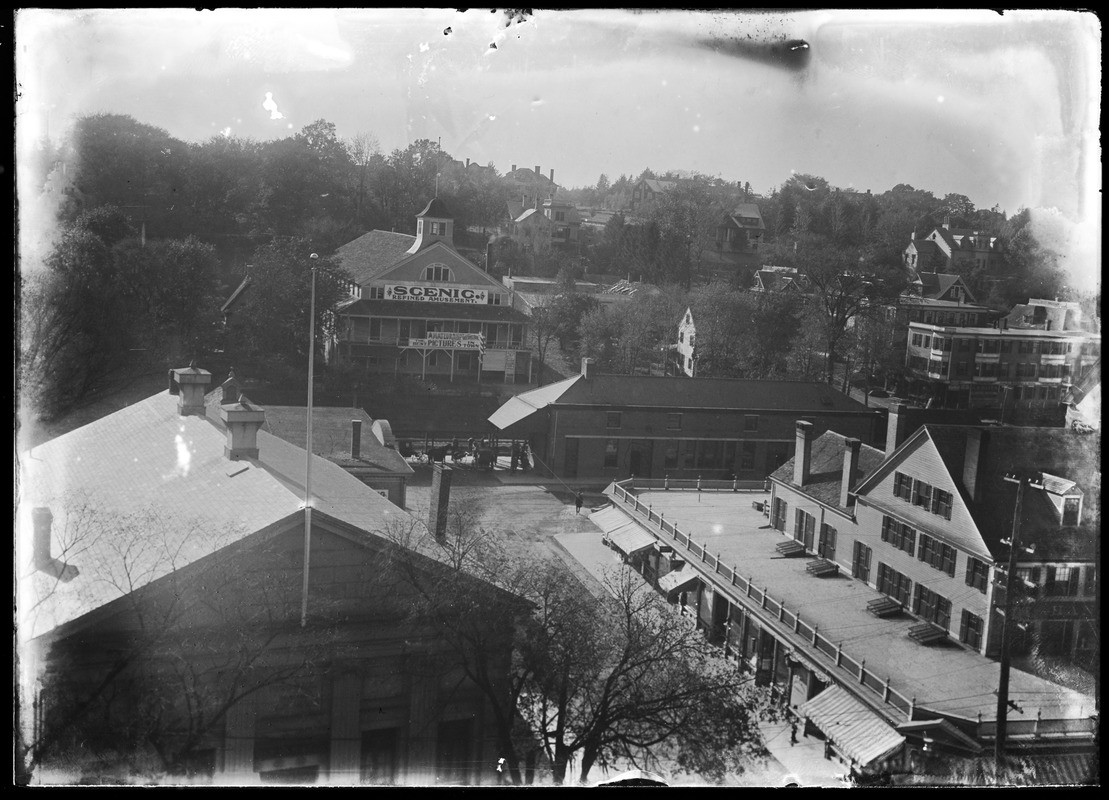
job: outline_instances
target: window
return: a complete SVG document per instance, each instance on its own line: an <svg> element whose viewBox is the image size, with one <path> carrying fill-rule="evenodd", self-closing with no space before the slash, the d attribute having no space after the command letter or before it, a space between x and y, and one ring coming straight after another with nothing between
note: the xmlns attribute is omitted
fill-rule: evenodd
<svg viewBox="0 0 1109 800"><path fill-rule="evenodd" d="M941 596L922 585L917 584L913 604L913 613L945 630L949 629L950 621L951 605L949 600Z"/></svg>
<svg viewBox="0 0 1109 800"><path fill-rule="evenodd" d="M747 432L754 432L758 431L759 423L759 415L744 415L744 430Z"/></svg>
<svg viewBox="0 0 1109 800"><path fill-rule="evenodd" d="M753 471L755 468L756 444L753 442L743 442L740 459L740 471Z"/></svg>
<svg viewBox="0 0 1109 800"><path fill-rule="evenodd" d="M1000 342L1000 352L1004 354L1011 353L1012 349L1012 341L1007 340Z"/></svg>
<svg viewBox="0 0 1109 800"><path fill-rule="evenodd" d="M911 501L912 497L912 479L900 472L895 472L894 479L894 495L906 501Z"/></svg>
<svg viewBox="0 0 1109 800"><path fill-rule="evenodd" d="M971 344L972 340L968 339L957 339L959 351L966 352L971 351Z"/></svg>
<svg viewBox="0 0 1109 800"><path fill-rule="evenodd" d="M1065 497L1064 500L1061 520L1063 526L1073 526L1078 525L1080 517L1081 497Z"/></svg>
<svg viewBox="0 0 1109 800"><path fill-rule="evenodd" d="M968 364L965 362L959 362L955 364L955 377L968 377Z"/></svg>
<svg viewBox="0 0 1109 800"><path fill-rule="evenodd" d="M858 541L855 541L852 563L852 573L853 577L864 582L868 582L872 555L872 549Z"/></svg>
<svg viewBox="0 0 1109 800"><path fill-rule="evenodd" d="M1075 567L1059 567L1047 566L1046 571L1046 577L1044 585L1044 596L1078 596L1079 568Z"/></svg>
<svg viewBox="0 0 1109 800"><path fill-rule="evenodd" d="M922 506L926 509L930 509L931 505L932 492L933 486L918 480L914 480L914 486L912 504Z"/></svg>
<svg viewBox="0 0 1109 800"><path fill-rule="evenodd" d="M1023 596L1034 598L1038 596L1040 591L1040 567L1019 567L1016 571L1016 576L1018 583L1017 587Z"/></svg>
<svg viewBox="0 0 1109 800"><path fill-rule="evenodd" d="M666 443L664 455L664 468L669 469L673 469L677 467L678 461L678 440L670 440Z"/></svg>
<svg viewBox="0 0 1109 800"><path fill-rule="evenodd" d="M820 531L817 553L820 557L830 560L834 560L835 556L837 533L836 529L823 522Z"/></svg>
<svg viewBox="0 0 1109 800"><path fill-rule="evenodd" d="M695 465L695 460L696 452L695 450L696 442L691 440L682 440L682 454L681 458L682 468L688 470L692 470Z"/></svg>
<svg viewBox="0 0 1109 800"><path fill-rule="evenodd" d="M606 439L604 455L604 468L614 468L618 466L618 439Z"/></svg>
<svg viewBox="0 0 1109 800"><path fill-rule="evenodd" d="M981 645L983 626L983 622L981 618L971 613L967 609L963 609L962 612L959 636L959 640L977 650Z"/></svg>
<svg viewBox="0 0 1109 800"><path fill-rule="evenodd" d="M682 413L669 413L667 416L667 430L680 430L682 421Z"/></svg>
<svg viewBox="0 0 1109 800"><path fill-rule="evenodd" d="M606 428L612 429L621 427L621 412L606 412Z"/></svg>
<svg viewBox="0 0 1109 800"><path fill-rule="evenodd" d="M720 465L722 442L718 441L702 441L700 444L700 457L698 463L698 467L702 469L717 469Z"/></svg>
<svg viewBox="0 0 1109 800"><path fill-rule="evenodd" d="M773 517L772 524L774 528L785 533L786 520L788 509L788 504L782 499L775 497L772 506Z"/></svg>
<svg viewBox="0 0 1109 800"><path fill-rule="evenodd" d="M938 489L934 489L932 499L931 512L950 520L951 514L953 497L951 493Z"/></svg>
<svg viewBox="0 0 1109 800"><path fill-rule="evenodd" d="M922 342L922 336L918 333L914 333L912 336L912 346L920 346Z"/></svg>
<svg viewBox="0 0 1109 800"><path fill-rule="evenodd" d="M882 541L886 542L912 555L915 551L916 532L912 527L901 523L889 516L883 516L883 524L881 534Z"/></svg>
<svg viewBox="0 0 1109 800"><path fill-rule="evenodd" d="M903 606L908 606L911 594L912 582L908 577L880 562L878 566L877 589L897 601Z"/></svg>
<svg viewBox="0 0 1109 800"><path fill-rule="evenodd" d="M1097 572L1093 565L1087 565L1084 569L1085 575L1084 594L1089 597L1094 597L1096 589Z"/></svg>
<svg viewBox="0 0 1109 800"><path fill-rule="evenodd" d="M804 511L797 509L795 512L795 520L794 539L803 543L806 550L813 550L815 526L815 517Z"/></svg>
<svg viewBox="0 0 1109 800"><path fill-rule="evenodd" d="M956 561L956 551L951 547L921 532L918 554L918 560L923 561L936 569L946 572L949 576L954 577Z"/></svg>
<svg viewBox="0 0 1109 800"><path fill-rule="evenodd" d="M423 280L431 282L449 282L453 280L452 272L449 267L439 264L435 264L425 268L423 275Z"/></svg>
<svg viewBox="0 0 1109 800"><path fill-rule="evenodd" d="M971 586L977 589L982 593L986 592L989 570L989 566L984 562L972 557L968 557L967 560L965 579L966 585Z"/></svg>

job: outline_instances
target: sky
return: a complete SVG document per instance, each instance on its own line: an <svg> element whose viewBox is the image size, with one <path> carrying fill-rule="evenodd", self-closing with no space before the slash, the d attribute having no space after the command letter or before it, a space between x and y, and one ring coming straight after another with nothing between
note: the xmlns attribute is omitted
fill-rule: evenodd
<svg viewBox="0 0 1109 800"><path fill-rule="evenodd" d="M514 16L503 11L431 9L139 9L73 10L23 9L16 15L17 147L22 155L44 134L59 140L77 117L96 112L125 113L192 143L222 134L264 140L287 137L319 118L334 123L341 139L372 132L386 153L420 138L436 140L455 158L493 164L500 170L538 166L565 187L594 185L600 174L637 176L643 169L694 171L750 184L756 192L768 193L795 173L819 175L835 186L883 192L898 184L969 197L980 208L1037 208L1089 228L1084 248L1100 257L1100 161L1101 29L1095 14L1071 11L819 11L787 13L591 10L544 11Z"/></svg>

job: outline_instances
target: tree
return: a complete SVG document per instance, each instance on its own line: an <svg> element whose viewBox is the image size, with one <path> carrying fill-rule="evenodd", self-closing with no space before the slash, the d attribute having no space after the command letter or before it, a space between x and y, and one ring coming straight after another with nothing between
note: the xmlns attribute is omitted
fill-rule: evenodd
<svg viewBox="0 0 1109 800"><path fill-rule="evenodd" d="M232 311L227 332L227 349L229 353L250 358L263 357L281 360L290 365L307 363L312 268L317 267L315 307L315 340L317 348L321 348L333 331L335 320L330 312L338 302L346 297L346 273L330 258L310 259L311 244L305 239L276 239L256 250L249 276L249 288Z"/></svg>
<svg viewBox="0 0 1109 800"><path fill-rule="evenodd" d="M639 764L646 757L674 758L678 767L712 779L743 771L747 759L765 755L756 723L766 704L750 677L726 663L693 625L676 619L665 603L626 568L604 581L610 594L599 603L556 562L476 527L472 513L453 513L439 555L455 565L459 575L475 571L504 590L499 607L481 598L482 614L499 613L512 622L516 632L507 685L492 680L496 655L476 627L476 597L461 580L447 579L432 585L415 574L408 559L396 566L399 573L409 576L423 600L413 608L414 620L437 620L460 669L486 694L492 708L509 779L516 785L526 781L527 753L538 744L550 762L555 782L563 784L575 762L585 782L593 766L626 759ZM412 540L427 541L406 526L389 534L404 545L397 554L417 552Z"/></svg>
<svg viewBox="0 0 1109 800"><path fill-rule="evenodd" d="M544 371L547 367L547 358L550 346L558 338L560 330L560 320L557 307L557 297L553 295L540 295L537 300L537 304L532 308L528 325L530 343L536 354L538 362L537 385L541 387L544 383Z"/></svg>
<svg viewBox="0 0 1109 800"><path fill-rule="evenodd" d="M360 222L363 217L363 206L365 201L367 172L369 166L375 157L380 157L380 145L376 136L367 132L359 132L346 145L352 161L358 172L358 187L356 198L355 217Z"/></svg>

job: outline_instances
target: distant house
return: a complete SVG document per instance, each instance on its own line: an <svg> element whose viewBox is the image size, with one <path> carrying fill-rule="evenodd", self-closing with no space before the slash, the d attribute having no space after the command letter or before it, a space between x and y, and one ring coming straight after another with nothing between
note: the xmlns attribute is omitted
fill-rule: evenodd
<svg viewBox="0 0 1109 800"><path fill-rule="evenodd" d="M943 224L921 237L913 237L903 253L904 266L922 271L937 272L965 271L969 269L984 270L996 269L1000 266L1002 255L998 238L977 230L950 228L950 217L945 217Z"/></svg>
<svg viewBox="0 0 1109 800"><path fill-rule="evenodd" d="M716 479L761 480L789 457L794 421L807 416L821 432L831 427L871 443L879 432L876 413L823 383L593 374L591 359L583 359L582 374L512 397L488 419L502 436L529 440L541 471L561 478L676 477Z"/></svg>
<svg viewBox="0 0 1109 800"><path fill-rule="evenodd" d="M1007 327L1016 330L1079 331L1094 333L1100 333L1100 326L1098 318L1086 313L1078 302L1073 302L1031 298L1027 303L1015 305L1005 319Z"/></svg>
<svg viewBox="0 0 1109 800"><path fill-rule="evenodd" d="M132 779L129 771L159 764L192 783L414 784L495 782L496 750L486 695L456 670L440 626L411 613L417 601L416 579L437 585L460 579L469 599L506 597L490 584L454 567L445 544L415 525L415 519L342 468L265 431L268 411L241 395L232 380L213 392L218 402L205 404L209 372L192 366L171 371L169 389L22 453L17 563L23 742L41 744L43 765L55 764L73 780ZM456 620L482 629L496 654L511 647L511 630L491 616ZM311 517L305 511L306 475L311 464Z"/></svg>
<svg viewBox="0 0 1109 800"><path fill-rule="evenodd" d="M755 274L755 283L751 290L755 292L779 292L795 294L808 294L811 290L807 276L798 272L797 268L767 265L758 269Z"/></svg>
<svg viewBox="0 0 1109 800"><path fill-rule="evenodd" d="M631 195L630 209L635 212L643 212L659 199L662 195L677 187L678 182L671 180L661 180L644 178L634 185Z"/></svg>
<svg viewBox="0 0 1109 800"><path fill-rule="evenodd" d="M677 368L684 374L690 377L696 377L695 362L696 327L691 308L687 308L678 327L678 342L673 352Z"/></svg>
<svg viewBox="0 0 1109 800"><path fill-rule="evenodd" d="M541 206L544 201L553 199L559 187L554 181L554 169L550 170L549 177L542 174L540 165L535 166L533 170L519 168L513 163L511 170L503 176L502 181L508 187L511 198L520 197L523 208Z"/></svg>
<svg viewBox="0 0 1109 800"><path fill-rule="evenodd" d="M758 250L763 240L765 226L758 205L753 203L746 203L738 206L726 214L716 229L715 241L718 249L724 253L752 253Z"/></svg>

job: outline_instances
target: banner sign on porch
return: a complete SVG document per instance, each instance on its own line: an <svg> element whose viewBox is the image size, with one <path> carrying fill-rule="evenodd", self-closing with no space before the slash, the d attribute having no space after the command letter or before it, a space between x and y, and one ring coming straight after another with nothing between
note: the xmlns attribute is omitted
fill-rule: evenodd
<svg viewBox="0 0 1109 800"><path fill-rule="evenodd" d="M468 304L488 304L488 290L468 287L436 285L408 284L384 284L384 299L389 300L428 302L442 302Z"/></svg>
<svg viewBox="0 0 1109 800"><path fill-rule="evenodd" d="M430 331L424 338L412 338L408 340L409 346L414 347L467 350L484 350L484 340L481 333L461 333L438 331Z"/></svg>

